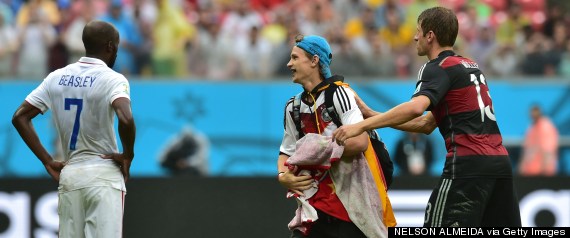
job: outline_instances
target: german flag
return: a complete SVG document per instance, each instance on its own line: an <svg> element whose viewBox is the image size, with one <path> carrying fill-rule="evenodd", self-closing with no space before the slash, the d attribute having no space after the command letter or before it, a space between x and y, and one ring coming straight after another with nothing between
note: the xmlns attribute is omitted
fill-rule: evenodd
<svg viewBox="0 0 570 238"><path fill-rule="evenodd" d="M382 169L378 162L379 161L369 138L369 142L367 150L364 153L368 166L373 177L383 206L382 208L384 224L388 227L395 227L397 223L395 218L387 192L387 186Z"/></svg>

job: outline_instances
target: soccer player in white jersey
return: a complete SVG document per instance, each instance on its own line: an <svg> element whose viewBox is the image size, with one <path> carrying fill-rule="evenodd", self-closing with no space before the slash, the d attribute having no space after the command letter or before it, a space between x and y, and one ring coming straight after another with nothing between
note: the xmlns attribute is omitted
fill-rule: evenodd
<svg viewBox="0 0 570 238"><path fill-rule="evenodd" d="M131 110L129 84L125 77L111 69L116 59L119 42L119 34L115 28L108 23L100 21L92 21L84 27L82 38L87 54L77 62L50 73L37 88L28 95L13 116L12 122L27 145L41 161L52 178L59 182L59 203L58 210L60 221L59 238L100 237L98 238L122 238L122 226L124 197L126 190L125 183L129 176L130 165L134 157L135 125ZM40 141L31 122L34 117L51 109L62 146L64 156L62 161L53 160ZM118 129L124 153L118 152L113 120L116 113L119 122Z"/></svg>

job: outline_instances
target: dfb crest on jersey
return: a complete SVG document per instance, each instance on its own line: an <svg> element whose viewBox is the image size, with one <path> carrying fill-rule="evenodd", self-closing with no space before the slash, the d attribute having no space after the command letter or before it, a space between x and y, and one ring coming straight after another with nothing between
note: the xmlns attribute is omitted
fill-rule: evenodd
<svg viewBox="0 0 570 238"><path fill-rule="evenodd" d="M322 110L321 117L324 122L328 122L332 121L332 117L329 114L328 110L324 109L326 110Z"/></svg>

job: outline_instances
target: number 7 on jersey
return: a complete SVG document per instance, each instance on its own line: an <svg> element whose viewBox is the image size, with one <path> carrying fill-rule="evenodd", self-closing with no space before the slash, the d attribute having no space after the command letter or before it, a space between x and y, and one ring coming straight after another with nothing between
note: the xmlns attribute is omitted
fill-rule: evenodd
<svg viewBox="0 0 570 238"><path fill-rule="evenodd" d="M83 101L82 99L72 98L65 98L64 102L65 104L64 110L71 110L71 105L76 105L77 107L76 115L75 116L75 120L70 141L69 149L71 150L75 150L76 148L77 138L79 130L80 124L80 116L82 109Z"/></svg>

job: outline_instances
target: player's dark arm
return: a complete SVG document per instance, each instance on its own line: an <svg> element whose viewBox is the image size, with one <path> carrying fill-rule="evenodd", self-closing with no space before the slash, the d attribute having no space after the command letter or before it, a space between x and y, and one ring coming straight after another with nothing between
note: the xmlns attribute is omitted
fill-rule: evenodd
<svg viewBox="0 0 570 238"><path fill-rule="evenodd" d="M41 143L39 138L32 123L32 119L42 112L41 110L32 105L25 100L16 111L13 116L12 121L13 126L15 127L19 134L26 144L39 160L43 163L47 170L50 175L54 180L59 181L59 176L60 172L64 165L63 163L55 161L53 159Z"/></svg>
<svg viewBox="0 0 570 238"><path fill-rule="evenodd" d="M130 100L126 98L118 98L113 101L112 106L117 115L118 121L118 129L119 135L123 149L123 154L117 154L103 155L102 157L107 159L111 159L115 161L121 168L121 170L126 182L130 175L130 169L131 163L134 157L134 146L136 133L136 129L134 119L132 113Z"/></svg>
<svg viewBox="0 0 570 238"><path fill-rule="evenodd" d="M136 128L134 118L132 113L130 100L126 98L119 98L113 101L112 105L117 115L118 121L118 130L122 145L123 149L123 154L127 156L132 160L134 157L134 147L136 132Z"/></svg>

